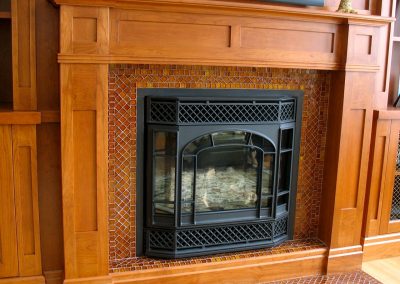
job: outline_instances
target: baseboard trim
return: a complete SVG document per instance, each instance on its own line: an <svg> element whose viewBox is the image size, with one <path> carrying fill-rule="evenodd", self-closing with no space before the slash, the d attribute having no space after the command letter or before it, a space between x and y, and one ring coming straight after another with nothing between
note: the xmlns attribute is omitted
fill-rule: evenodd
<svg viewBox="0 0 400 284"><path fill-rule="evenodd" d="M46 284L62 284L64 280L64 271L62 270L55 270L53 271L45 271L43 272L46 282Z"/></svg>
<svg viewBox="0 0 400 284"><path fill-rule="evenodd" d="M395 234L389 234L370 237L365 238L363 248L364 252L363 261L368 261L377 259L395 257L400 255L400 232Z"/></svg>
<svg viewBox="0 0 400 284"><path fill-rule="evenodd" d="M42 276L34 276L30 277L16 277L10 278L0 279L0 284L45 284L45 278Z"/></svg>
<svg viewBox="0 0 400 284"><path fill-rule="evenodd" d="M155 284L196 283L200 284L223 283L256 283L266 281L279 280L289 278L321 274L325 273L324 272L327 249L317 249L301 252L267 256L204 264L190 265L183 267L165 268L146 271L142 271L122 273L115 273L111 274L113 283L118 284Z"/></svg>
<svg viewBox="0 0 400 284"><path fill-rule="evenodd" d="M330 249L328 254L326 274L330 274L348 272L360 270L362 265L363 252L361 244L355 246L343 247Z"/></svg>
<svg viewBox="0 0 400 284"><path fill-rule="evenodd" d="M308 250L281 254L218 262L152 269L140 271L113 273L107 276L65 280L63 284L165 284L188 283L206 284L249 283L256 283L298 277L324 274L326 265L327 252L327 248L320 248Z"/></svg>

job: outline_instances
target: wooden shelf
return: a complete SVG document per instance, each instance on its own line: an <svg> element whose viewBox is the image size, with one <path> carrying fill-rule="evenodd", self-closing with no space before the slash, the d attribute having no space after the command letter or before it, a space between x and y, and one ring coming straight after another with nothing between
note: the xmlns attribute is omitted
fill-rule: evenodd
<svg viewBox="0 0 400 284"><path fill-rule="evenodd" d="M0 19L11 19L11 12L0 11Z"/></svg>
<svg viewBox="0 0 400 284"><path fill-rule="evenodd" d="M0 125L31 124L40 124L41 122L41 114L40 112L32 111L13 111L12 106L11 104L7 104L1 103L0 106Z"/></svg>

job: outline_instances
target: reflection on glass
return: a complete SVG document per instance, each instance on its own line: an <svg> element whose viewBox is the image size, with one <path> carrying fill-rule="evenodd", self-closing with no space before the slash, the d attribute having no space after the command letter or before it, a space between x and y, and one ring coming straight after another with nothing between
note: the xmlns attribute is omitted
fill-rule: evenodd
<svg viewBox="0 0 400 284"><path fill-rule="evenodd" d="M186 147L184 151L184 155L188 155L197 153L200 150L212 146L210 135L206 135L199 138L192 142Z"/></svg>
<svg viewBox="0 0 400 284"><path fill-rule="evenodd" d="M194 178L194 172L193 157L184 157L183 160L183 169L182 169L184 174L182 176L182 201L192 201L193 199Z"/></svg>
<svg viewBox="0 0 400 284"><path fill-rule="evenodd" d="M243 131L226 131L224 132L220 132L214 133L212 134L212 138L214 142L215 145L228 144L247 144L249 134Z"/></svg>
<svg viewBox="0 0 400 284"><path fill-rule="evenodd" d="M278 190L281 191L289 190L290 182L291 162L292 153L290 152L286 152L281 154L280 161L280 169L278 183Z"/></svg>
<svg viewBox="0 0 400 284"><path fill-rule="evenodd" d="M271 196L270 198L264 198L263 196L262 202L261 204L262 208L271 208L272 204L272 200Z"/></svg>
<svg viewBox="0 0 400 284"><path fill-rule="evenodd" d="M281 148L284 149L290 149L292 148L293 138L293 129L284 129L283 131L282 129L281 140Z"/></svg>
<svg viewBox="0 0 400 284"><path fill-rule="evenodd" d="M159 201L164 201L169 202L174 201L175 185L175 157L163 156L157 157L156 155L155 160L155 170L154 183L155 187L154 196L154 200Z"/></svg>
<svg viewBox="0 0 400 284"><path fill-rule="evenodd" d="M154 145L155 153L158 155L175 155L176 153L176 133L173 132L157 131L155 132L154 133Z"/></svg>
<svg viewBox="0 0 400 284"><path fill-rule="evenodd" d="M196 182L196 211L202 212L207 211L214 211L229 210L249 208L255 208L257 201L257 179L260 165L259 160L262 154L254 148L239 146L222 146L209 149L198 154ZM182 189L191 188L184 181L190 179L185 176L193 174L189 171L183 171L183 183ZM186 196L186 192L181 193Z"/></svg>
<svg viewBox="0 0 400 284"><path fill-rule="evenodd" d="M192 203L182 203L182 213L192 213L192 207L193 209Z"/></svg>
<svg viewBox="0 0 400 284"><path fill-rule="evenodd" d="M251 138L252 142L253 145L258 147L262 149L266 152L275 152L275 148L273 144L271 142L264 138L260 136L256 135L253 134Z"/></svg>
<svg viewBox="0 0 400 284"><path fill-rule="evenodd" d="M289 203L288 205L289 198L288 194L284 194L286 195L280 196L278 197L277 206L278 204L277 210L277 214L283 213L288 211L288 209Z"/></svg>
<svg viewBox="0 0 400 284"><path fill-rule="evenodd" d="M273 182L274 162L274 154L265 154L264 157L264 166L262 176L262 194L264 195L268 195L272 194L273 188Z"/></svg>
<svg viewBox="0 0 400 284"><path fill-rule="evenodd" d="M174 204L156 203L155 204L155 213L157 214L166 215L170 215L174 214Z"/></svg>
<svg viewBox="0 0 400 284"><path fill-rule="evenodd" d="M164 131L155 131L153 138L154 142L153 171L153 198L156 214L174 214L175 186L176 156L177 139L176 133Z"/></svg>

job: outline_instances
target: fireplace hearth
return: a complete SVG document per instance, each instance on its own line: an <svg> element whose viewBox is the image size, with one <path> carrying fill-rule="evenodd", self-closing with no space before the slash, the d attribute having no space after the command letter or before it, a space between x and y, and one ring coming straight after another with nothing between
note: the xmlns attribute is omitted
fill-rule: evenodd
<svg viewBox="0 0 400 284"><path fill-rule="evenodd" d="M295 195L297 186L297 171L299 152L302 105L302 91L292 91L185 89L144 89L140 92L145 94L146 115L145 132L146 169L145 174L145 224L144 228L145 254L152 257L171 258L185 257L274 246L293 237Z"/></svg>

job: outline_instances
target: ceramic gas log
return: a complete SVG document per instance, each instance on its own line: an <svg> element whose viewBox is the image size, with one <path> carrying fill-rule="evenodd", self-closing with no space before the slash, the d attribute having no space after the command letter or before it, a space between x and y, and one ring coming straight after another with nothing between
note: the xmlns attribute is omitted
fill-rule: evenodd
<svg viewBox="0 0 400 284"><path fill-rule="evenodd" d="M145 127L147 152L145 180L145 254L149 256L170 258L191 256L272 246L292 238L293 232L294 203L297 184L297 171L301 123L302 101L302 93L298 91L217 90L146 89L146 123Z"/></svg>

